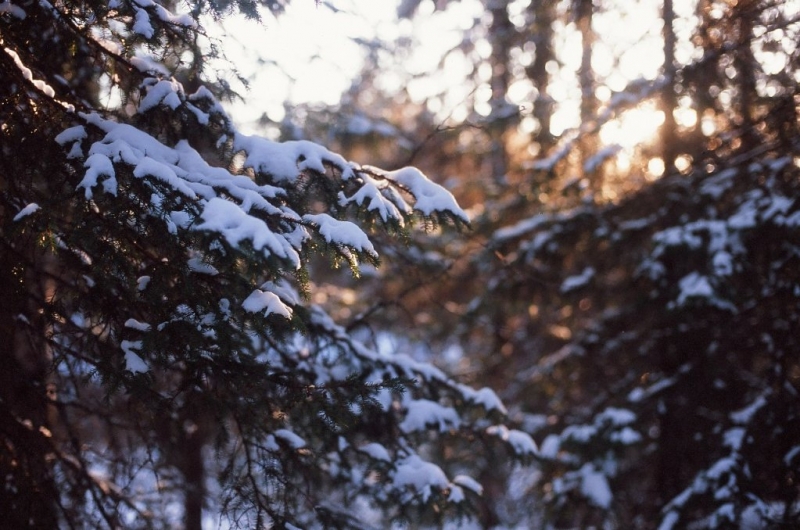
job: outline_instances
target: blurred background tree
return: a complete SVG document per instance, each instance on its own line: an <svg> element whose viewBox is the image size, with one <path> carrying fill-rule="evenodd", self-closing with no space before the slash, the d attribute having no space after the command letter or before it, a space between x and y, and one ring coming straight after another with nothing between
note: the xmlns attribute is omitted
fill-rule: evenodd
<svg viewBox="0 0 800 530"><path fill-rule="evenodd" d="M604 0L454 2L406 0L397 9L401 21L414 21L396 42L370 41L369 63L334 112L358 108L359 120L307 124L302 134L337 138L344 153L386 152L385 166L412 163L443 178L473 218L469 238L413 236L408 247L385 249L386 265L374 278L375 301L359 306L346 305L355 330L371 317L366 333L377 341L398 345L412 340L419 355L454 369L467 382L497 387L519 425L542 445L538 471L520 470L510 480L487 469L481 525L647 528L794 526L800 521L798 420L800 381L798 248L800 154L798 147L800 9L794 2L697 0L629 3ZM407 146L405 153L379 150L391 141Z"/></svg>

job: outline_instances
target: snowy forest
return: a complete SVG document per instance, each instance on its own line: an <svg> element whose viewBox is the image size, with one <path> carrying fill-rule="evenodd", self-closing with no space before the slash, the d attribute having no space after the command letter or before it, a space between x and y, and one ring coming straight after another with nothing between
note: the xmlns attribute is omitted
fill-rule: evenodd
<svg viewBox="0 0 800 530"><path fill-rule="evenodd" d="M255 528L738 529L800 528L800 3L796 0L386 0L384 26L362 21L355 0L0 0L0 477L0 520L6 528L211 529ZM226 21L241 20L265 36L280 30L302 5L332 28L356 17L365 31L347 36L355 69L332 99L333 77L312 80L319 97L260 108L261 92L287 86L291 75L265 44L257 61L237 60Z"/></svg>

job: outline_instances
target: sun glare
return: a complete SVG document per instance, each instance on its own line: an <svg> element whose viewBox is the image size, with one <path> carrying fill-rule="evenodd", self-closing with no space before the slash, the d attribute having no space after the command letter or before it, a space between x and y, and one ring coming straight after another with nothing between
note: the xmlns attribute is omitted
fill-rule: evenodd
<svg viewBox="0 0 800 530"><path fill-rule="evenodd" d="M358 41L370 41L380 34L384 38L391 39L397 36L399 25L394 19L394 10L367 0L342 0L336 2L336 12L313 2L292 2L286 6L286 12L277 19L266 16L262 24L237 16L227 18L221 27L210 21L207 25L212 38L222 41L226 59L250 80L247 88L230 79L231 84L246 95L247 103L233 102L227 106L242 124L241 129L249 132L260 127L255 122L264 114L273 121L279 122L284 118L284 103L319 103L332 106L340 100L341 95L361 72L365 51Z"/></svg>
<svg viewBox="0 0 800 530"><path fill-rule="evenodd" d="M430 112L444 120L459 122L474 116L489 117L493 111L490 58L492 51L489 39L476 39L470 51L452 53L442 61L449 50L458 49L465 30L488 23L484 1L470 0L448 3L438 10L433 1L422 1L419 6L419 16L413 21L395 19L396 2L376 2L372 0L337 0L334 10L310 1L287 3L286 13L278 19L267 19L262 28L239 17L231 20L215 35L223 41L227 58L252 79L245 96L249 104L233 103L228 106L245 130L261 129L258 120L264 115L277 123L284 118L286 102L334 105L362 71L365 54L363 43L378 38L386 42L401 37L419 43L405 54L396 53L381 64L374 84L387 93L405 90L412 101L425 104ZM607 8L595 12L592 26L597 38L592 47L592 67L597 87L595 95L602 110L633 81L654 82L662 72L663 58L661 3L654 0L615 9L620 0L608 0ZM579 73L583 48L580 34L574 22L556 22L556 59L546 66L550 76L546 94L554 103L549 132L557 137L581 127ZM601 126L599 136L602 146L621 146L616 158L621 165L639 146L654 142L666 118L653 102L648 102L626 110ZM539 91L525 76L524 69L533 62L535 49L522 46L510 54L518 63L506 99L521 110L520 133L536 135L539 125L530 113ZM696 30L695 0L675 0L678 61L689 61L697 50L688 37ZM690 100L681 100L673 115L679 128L700 127L705 135L713 134L716 125L710 117L698 115ZM785 53L757 49L771 72L786 66ZM511 21L519 27L529 0L510 2ZM662 174L657 162L646 170L649 175ZM473 74L477 57L484 60Z"/></svg>
<svg viewBox="0 0 800 530"><path fill-rule="evenodd" d="M606 124L600 129L600 139L606 145L619 145L625 149L629 149L635 146L653 140L664 121L664 115L662 111L656 109L654 103L648 102L625 112L617 119Z"/></svg>

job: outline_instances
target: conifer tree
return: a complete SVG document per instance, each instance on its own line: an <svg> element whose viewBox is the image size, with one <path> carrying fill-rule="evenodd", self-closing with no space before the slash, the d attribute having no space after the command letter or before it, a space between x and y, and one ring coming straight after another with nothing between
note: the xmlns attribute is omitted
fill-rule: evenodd
<svg viewBox="0 0 800 530"><path fill-rule="evenodd" d="M0 388L0 514L10 527L200 528L204 516L243 528L308 526L343 527L381 526L389 518L434 522L469 512L482 487L472 478L467 448L496 443L514 458L530 458L536 449L529 435L503 426L505 408L491 389L473 390L409 356L382 352L356 337L311 300L317 258L358 275L363 264L378 265L379 256L367 233L405 234L416 226L467 225L468 219L451 194L411 166L394 171L359 165L309 141L276 142L239 132L220 102L227 85L208 77L203 65L220 45L207 40L202 23L237 11L258 18L260 6L253 2L195 2L186 13L152 0L72 1L5 0L0 5L0 242L2 361ZM448 475L427 457L445 444L464 472ZM276 13L285 3L265 2Z"/></svg>

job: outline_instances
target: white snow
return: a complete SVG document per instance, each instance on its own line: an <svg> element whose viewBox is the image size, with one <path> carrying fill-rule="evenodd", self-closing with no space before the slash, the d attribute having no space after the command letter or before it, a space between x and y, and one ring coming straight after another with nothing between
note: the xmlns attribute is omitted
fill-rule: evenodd
<svg viewBox="0 0 800 530"><path fill-rule="evenodd" d="M248 213L253 207L268 213L297 219L296 215L284 211L267 201L286 193L284 189L266 185L258 185L251 179L242 175L233 175L226 169L210 166L187 142L182 140L175 147L175 153L179 156L175 169L181 177L190 182L197 193L207 198L214 198L217 194L216 190L221 190L235 199L241 201L241 209Z"/></svg>
<svg viewBox="0 0 800 530"><path fill-rule="evenodd" d="M419 400L412 400L407 405L408 412L406 416L399 426L403 432L407 433L426 430L430 427L436 428L441 432L445 432L452 428L458 428L460 421L459 417L456 411L449 407L445 407L435 402L424 399Z"/></svg>
<svg viewBox="0 0 800 530"><path fill-rule="evenodd" d="M152 39L154 37L155 31L150 21L149 15L146 10L139 8L135 8L135 19L132 28L134 32L143 36L148 39Z"/></svg>
<svg viewBox="0 0 800 530"><path fill-rule="evenodd" d="M518 456L530 456L535 455L538 451L536 444L528 434L515 429L509 429L504 425L496 425L487 428L487 434L496 436L507 443Z"/></svg>
<svg viewBox="0 0 800 530"><path fill-rule="evenodd" d="M327 243L345 246L370 255L377 259L378 255L368 237L358 226L351 222L338 220L327 214L308 214L303 216L303 220L317 226L320 234L324 238Z"/></svg>
<svg viewBox="0 0 800 530"><path fill-rule="evenodd" d="M256 289L242 302L242 306L247 312L256 313L263 312L265 316L272 314L279 315L291 320L293 312L292 308L283 303L278 295L272 292Z"/></svg>
<svg viewBox="0 0 800 530"><path fill-rule="evenodd" d="M147 87L147 92L145 96L141 101L139 105L138 112L143 113L157 106L162 103L170 108L174 110L181 105L182 87L176 80L161 80L156 80L155 84Z"/></svg>
<svg viewBox="0 0 800 530"><path fill-rule="evenodd" d="M383 172L374 168L369 169L380 172L384 177L396 182L408 189L416 199L413 208L428 217L437 212L448 212L465 223L469 223L469 219L465 212L459 207L453 195L443 187L429 180L421 171L414 167L406 167L395 171Z"/></svg>
<svg viewBox="0 0 800 530"><path fill-rule="evenodd" d="M24 20L27 15L23 9L7 0L7 1L0 3L0 14L7 13L11 15L20 20Z"/></svg>
<svg viewBox="0 0 800 530"><path fill-rule="evenodd" d="M543 439L540 449L540 456L544 458L550 459L554 459L558 456L558 452L560 451L561 440L560 436L554 434L550 434Z"/></svg>
<svg viewBox="0 0 800 530"><path fill-rule="evenodd" d="M414 494L422 497L423 502L427 502L432 492L432 488L436 488L442 490L446 489L449 485L446 475L437 465L424 461L417 455L412 455L398 462L393 478L393 486L398 490L410 489Z"/></svg>
<svg viewBox="0 0 800 530"><path fill-rule="evenodd" d="M268 281L261 285L261 289L271 291L280 297L284 301L292 305L296 305L300 303L300 296L289 283L282 279L281 279L276 282Z"/></svg>
<svg viewBox="0 0 800 530"><path fill-rule="evenodd" d="M619 144L613 144L604 147L596 152L593 156L589 157L586 161L583 168L585 173L593 173L603 162L617 154L622 148Z"/></svg>
<svg viewBox="0 0 800 530"><path fill-rule="evenodd" d="M164 163L176 164L180 158L178 153L173 149L161 143L156 139L145 132L130 125L122 123L118 123L104 119L96 113L79 113L86 122L99 128L107 134L102 141L94 143L90 149L89 154L102 153L116 163L121 162L135 166L145 155Z"/></svg>
<svg viewBox="0 0 800 530"><path fill-rule="evenodd" d="M591 503L601 508L606 509L610 507L613 497L611 490L605 475L597 471L591 463L585 463L579 471L581 479L580 491Z"/></svg>
<svg viewBox="0 0 800 530"><path fill-rule="evenodd" d="M43 80L35 79L33 76L33 72L23 64L19 56L15 51L8 48L3 48L6 53L11 56L15 63L22 73L23 77L30 82L39 90L52 99L55 95L55 92L53 88Z"/></svg>
<svg viewBox="0 0 800 530"><path fill-rule="evenodd" d="M256 172L269 175L277 182L294 182L304 169L309 169L322 174L326 173L325 162L335 166L342 171L342 178L346 180L354 175L352 166L342 157L317 144L307 141L292 141L280 143L256 136L237 134L234 139L234 150L246 152L245 167L252 167Z"/></svg>
<svg viewBox="0 0 800 530"><path fill-rule="evenodd" d="M534 161L531 165L532 169L544 171L553 171L556 164L567 156L572 150L572 148L576 139L574 136L561 144L563 145L558 146L551 155L545 158Z"/></svg>
<svg viewBox="0 0 800 530"><path fill-rule="evenodd" d="M566 278L561 285L560 289L562 293L567 293L585 286L591 281L595 274L595 269L591 267L587 267L579 274Z"/></svg>
<svg viewBox="0 0 800 530"><path fill-rule="evenodd" d="M55 141L60 145L81 141L87 137L85 127L79 125L68 128L63 131L55 137Z"/></svg>
<svg viewBox="0 0 800 530"><path fill-rule="evenodd" d="M694 232L704 229L696 223L691 223L684 226L677 226L668 228L660 232L656 233L653 237L654 242L667 247L671 247L685 245L693 249L699 248L703 243L703 239ZM658 254L658 248L656 253Z"/></svg>
<svg viewBox="0 0 800 530"><path fill-rule="evenodd" d="M184 179L178 177L175 170L171 165L154 159L145 155L136 165L133 172L134 177L141 178L147 176L151 176L167 184L174 189L191 199L197 199L196 192L189 187Z"/></svg>
<svg viewBox="0 0 800 530"><path fill-rule="evenodd" d="M551 219L551 217L543 214L538 214L534 216L523 220L509 227L506 227L498 230L493 234L492 239L496 244L501 243L508 240L513 239L530 232L536 229L543 224Z"/></svg>
<svg viewBox="0 0 800 530"><path fill-rule="evenodd" d="M117 55L121 55L125 52L124 47L119 41L103 38L96 35L89 34L89 37L102 47L111 53Z"/></svg>
<svg viewBox="0 0 800 530"><path fill-rule="evenodd" d="M23 208L14 216L12 221L15 222L20 220L23 218L32 214L40 209L39 205L35 203L30 203Z"/></svg>
<svg viewBox="0 0 800 530"><path fill-rule="evenodd" d="M636 231L641 230L648 227L653 221L653 217L642 218L629 220L619 223L618 228L621 231Z"/></svg>
<svg viewBox="0 0 800 530"><path fill-rule="evenodd" d="M729 502L722 505L712 514L711 521L711 528L716 528L724 522L732 523L736 521L735 505Z"/></svg>
<svg viewBox="0 0 800 530"><path fill-rule="evenodd" d="M287 429L280 429L274 432L274 436L282 440L287 443L290 447L294 449L298 449L302 448L306 446L306 442L299 436L293 432Z"/></svg>
<svg viewBox="0 0 800 530"><path fill-rule="evenodd" d="M540 232L535 235L532 241L529 242L520 246L520 250L528 251L537 252L550 242L553 237L553 233L548 230Z"/></svg>
<svg viewBox="0 0 800 530"><path fill-rule="evenodd" d="M452 479L453 484L455 484L470 490L478 495L482 495L483 491L483 486L471 477L464 475L458 475Z"/></svg>
<svg viewBox="0 0 800 530"><path fill-rule="evenodd" d="M678 522L680 518L679 514L674 511L669 511L664 517L659 525L658 530L672 530Z"/></svg>
<svg viewBox="0 0 800 530"><path fill-rule="evenodd" d="M715 200L718 200L734 183L733 179L737 174L739 170L738 168L729 168L709 177L701 184L700 189L702 193L711 197Z"/></svg>
<svg viewBox="0 0 800 530"><path fill-rule="evenodd" d="M720 250L713 255L712 262L715 275L723 277L725 276L729 276L734 272L733 257L728 251Z"/></svg>
<svg viewBox="0 0 800 530"><path fill-rule="evenodd" d="M233 246L237 248L242 241L250 241L254 249L261 251L267 256L271 254L290 261L297 269L300 265L300 256L284 237L271 231L264 221L248 215L237 205L224 199L212 198L205 206L201 216L204 222L195 226L194 230L212 231L220 234Z"/></svg>
<svg viewBox="0 0 800 530"><path fill-rule="evenodd" d="M142 276L137 279L137 289L138 291L142 291L146 288L150 281L150 276Z"/></svg>
<svg viewBox="0 0 800 530"><path fill-rule="evenodd" d="M706 477L713 479L719 479L724 474L730 472L737 467L735 459L730 457L725 457L716 461L705 473Z"/></svg>
<svg viewBox="0 0 800 530"><path fill-rule="evenodd" d="M642 438L641 434L631 428L626 426L620 431L616 431L612 432L609 438L612 442L616 442L625 445L629 445L640 442Z"/></svg>
<svg viewBox="0 0 800 530"><path fill-rule="evenodd" d="M193 28L196 27L196 23L192 17L188 14L174 14L153 0L134 0L134 3L142 8L148 8L154 10L159 20L173 24L189 28Z"/></svg>
<svg viewBox="0 0 800 530"><path fill-rule="evenodd" d="M448 502L457 504L462 502L466 499L463 488L457 485L451 484L450 489L448 496Z"/></svg>
<svg viewBox="0 0 800 530"><path fill-rule="evenodd" d="M466 398L475 404L482 407L487 411L496 410L505 415L507 411L503 403L494 391L487 387L475 390L466 385L460 385L459 389Z"/></svg>
<svg viewBox="0 0 800 530"><path fill-rule="evenodd" d="M565 440L573 440L580 443L586 443L597 435L598 429L593 425L570 425L563 430L562 437Z"/></svg>
<svg viewBox="0 0 800 530"><path fill-rule="evenodd" d="M780 195L773 195L769 197L770 200L768 208L762 212L761 216L763 220L770 220L775 217L782 218L790 209L794 204L796 200Z"/></svg>
<svg viewBox="0 0 800 530"><path fill-rule="evenodd" d="M162 64L153 58L142 54L137 54L137 55L129 59L130 63L142 73L148 73L166 76L170 75L169 70Z"/></svg>
<svg viewBox="0 0 800 530"><path fill-rule="evenodd" d="M406 354L392 354L392 362L402 371L397 375L402 375L414 378L419 375L427 382L438 381L448 383L448 378L440 369L429 363L418 362Z"/></svg>
<svg viewBox="0 0 800 530"><path fill-rule="evenodd" d="M130 318L124 323L124 327L144 332L148 331L152 328L149 324Z"/></svg>
<svg viewBox="0 0 800 530"><path fill-rule="evenodd" d="M398 209L398 205L384 196L382 191L389 192L388 183L378 181L365 174L359 175L363 182L360 188L349 198L345 196L341 191L339 195L339 203L344 206L350 203L354 203L360 206L366 205L367 211L377 211L385 223L391 219L397 221L402 227L404 224L402 213L407 213L407 208L402 212Z"/></svg>
<svg viewBox="0 0 800 530"><path fill-rule="evenodd" d="M800 445L795 446L787 452L783 459L784 464L788 467L792 465L792 463L799 454L800 456Z"/></svg>
<svg viewBox="0 0 800 530"><path fill-rule="evenodd" d="M270 451L275 452L279 452L280 448L273 434L268 434L264 442L264 448Z"/></svg>
<svg viewBox="0 0 800 530"><path fill-rule="evenodd" d="M134 350L141 350L142 345L142 341L133 341L123 340L120 344L121 348L125 353L126 370L133 372L134 374L147 372L149 368L143 360Z"/></svg>
<svg viewBox="0 0 800 530"><path fill-rule="evenodd" d="M758 212L756 200L761 197L756 197L755 200L748 200L741 205L735 214L728 219L728 225L735 230L742 230L756 227L757 225Z"/></svg>
<svg viewBox="0 0 800 530"><path fill-rule="evenodd" d="M738 451L741 449L741 445L744 439L746 432L744 428L740 427L736 427L727 430L723 436L723 445L729 447L733 451Z"/></svg>
<svg viewBox="0 0 800 530"><path fill-rule="evenodd" d="M612 407L608 407L600 414L599 414L595 423L604 423L606 420L615 426L621 426L628 425L634 422L636 419L635 413L627 409Z"/></svg>
<svg viewBox="0 0 800 530"><path fill-rule="evenodd" d="M627 396L628 401L635 403L641 402L644 399L648 398L657 393L675 384L677 380L673 377L665 378L658 381L646 389L638 388L634 388Z"/></svg>
<svg viewBox="0 0 800 530"><path fill-rule="evenodd" d="M194 257L187 260L187 265L191 271L200 274L215 276L219 274L219 272L216 268L211 265L204 262L198 257Z"/></svg>
<svg viewBox="0 0 800 530"><path fill-rule="evenodd" d="M710 298L715 294L709 282L707 277L696 272L692 272L682 278L679 282L680 293L677 299L677 305L684 305L690 298Z"/></svg>
<svg viewBox="0 0 800 530"><path fill-rule="evenodd" d="M192 218L187 212L178 210L179 211L171 211L169 214L169 220L177 227L184 229L188 228L192 222Z"/></svg>
<svg viewBox="0 0 800 530"><path fill-rule="evenodd" d="M115 171L111 160L103 154L96 153L90 155L86 160L84 164L87 170L83 178L77 187L85 189L85 195L86 199L92 199L93 195L92 188L98 185L98 181L101 176L107 177L103 182L103 191L115 196L117 195L117 182L115 176Z"/></svg>
<svg viewBox="0 0 800 530"><path fill-rule="evenodd" d="M391 457L389 453L384 446L378 443L373 442L364 445L358 448L358 450L368 455L371 459L387 462L391 462Z"/></svg>
<svg viewBox="0 0 800 530"><path fill-rule="evenodd" d="M740 425L745 425L749 423L752 418L762 407L766 405L766 397L762 394L755 399L750 405L738 411L731 413L730 417L733 422Z"/></svg>

